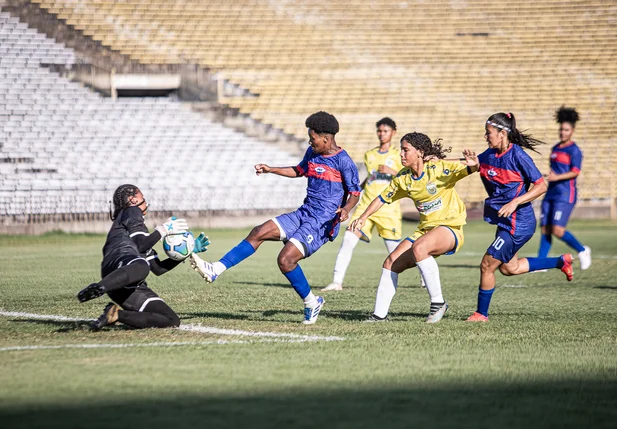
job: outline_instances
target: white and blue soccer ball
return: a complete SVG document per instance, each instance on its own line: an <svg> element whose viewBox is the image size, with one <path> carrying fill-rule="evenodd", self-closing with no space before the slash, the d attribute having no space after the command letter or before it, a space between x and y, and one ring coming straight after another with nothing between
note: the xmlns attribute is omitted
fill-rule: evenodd
<svg viewBox="0 0 617 429"><path fill-rule="evenodd" d="M181 261L187 258L193 251L195 247L195 242L193 234L189 231L183 233L170 235L166 236L163 241L163 248L167 256L173 260Z"/></svg>

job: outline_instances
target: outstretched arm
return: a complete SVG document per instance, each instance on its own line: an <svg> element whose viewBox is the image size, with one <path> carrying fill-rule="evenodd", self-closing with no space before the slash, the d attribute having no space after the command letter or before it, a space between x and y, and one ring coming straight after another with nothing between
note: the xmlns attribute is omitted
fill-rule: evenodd
<svg viewBox="0 0 617 429"><path fill-rule="evenodd" d="M150 265L150 269L152 273L153 273L157 276L159 276L166 273L174 268L179 265L183 261L177 261L170 258L163 260L159 260L158 258L154 258L149 261Z"/></svg>
<svg viewBox="0 0 617 429"><path fill-rule="evenodd" d="M475 151L468 149L464 149L463 152L464 159L461 163L467 166L469 169L471 173L476 172L479 170L479 162L478 157L475 152Z"/></svg>
<svg viewBox="0 0 617 429"><path fill-rule="evenodd" d="M300 176L299 172L296 168L292 167L271 167L266 164L258 164L254 166L257 175L266 174L270 173L286 177L291 177L291 178Z"/></svg>
<svg viewBox="0 0 617 429"><path fill-rule="evenodd" d="M361 230L365 223L368 218L369 217L376 212L385 204L380 197L376 197L371 203L360 217L354 220L349 227L352 232L359 230Z"/></svg>

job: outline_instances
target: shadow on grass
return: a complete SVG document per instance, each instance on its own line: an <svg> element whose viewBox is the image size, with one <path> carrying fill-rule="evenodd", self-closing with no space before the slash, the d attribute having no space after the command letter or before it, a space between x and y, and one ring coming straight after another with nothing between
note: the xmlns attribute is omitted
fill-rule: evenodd
<svg viewBox="0 0 617 429"><path fill-rule="evenodd" d="M233 313L209 312L184 312L182 313L178 313L178 315L184 324L184 319L201 318L211 318L233 320L247 320L252 318L248 315Z"/></svg>
<svg viewBox="0 0 617 429"><path fill-rule="evenodd" d="M342 320L351 321L357 321L362 322L366 320L371 313L371 311L359 310L349 310L333 311L329 310L323 315L329 318L338 319ZM388 314L388 319L396 319L398 322L401 319L416 318L420 318L425 319L428 313L420 313L398 312L392 312Z"/></svg>
<svg viewBox="0 0 617 429"><path fill-rule="evenodd" d="M288 288L292 288L292 287L290 283L267 283L261 282L241 281L234 281L236 282L232 282L232 284L243 285L251 285L260 286L273 287Z"/></svg>
<svg viewBox="0 0 617 429"><path fill-rule="evenodd" d="M61 333L63 332L86 331L91 331L92 322L86 321L59 321L53 320L33 319L22 318L18 319L13 319L9 322L16 323L22 323L35 324L59 327L55 332Z"/></svg>
<svg viewBox="0 0 617 429"><path fill-rule="evenodd" d="M594 288L598 289L611 290L617 290L617 286L595 286Z"/></svg>
<svg viewBox="0 0 617 429"><path fill-rule="evenodd" d="M299 386L290 389L262 394L254 393L186 395L153 392L150 398L135 397L115 400L106 395L97 403L78 405L33 405L10 409L0 404L0 420L5 428L86 428L90 429L155 428L193 429L198 428L325 428L329 429L358 428L478 428L478 423L483 421L495 428L568 428L591 427L595 429L612 428L617 417L617 380L589 381L577 380L556 382L548 381L513 384L473 385L452 384L447 386L419 385L400 386L396 388L328 389L310 389Z"/></svg>

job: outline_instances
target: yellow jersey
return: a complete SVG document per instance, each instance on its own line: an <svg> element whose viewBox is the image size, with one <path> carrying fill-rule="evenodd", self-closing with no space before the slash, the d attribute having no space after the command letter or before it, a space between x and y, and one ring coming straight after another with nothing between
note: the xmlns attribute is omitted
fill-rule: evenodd
<svg viewBox="0 0 617 429"><path fill-rule="evenodd" d="M417 229L433 228L440 225L455 227L464 225L466 221L466 207L454 188L455 182L469 175L470 171L465 165L457 161L436 160L425 163L422 174L417 178L413 178L411 170L407 168L402 169L379 196L384 203L391 203L405 197L411 198L420 214L420 222Z"/></svg>
<svg viewBox="0 0 617 429"><path fill-rule="evenodd" d="M368 175L360 200L355 213L362 214L368 206L388 185L394 176L386 173L379 173L378 169L380 165L384 165L398 172L402 167L400 155L400 149L396 146L391 144L389 150L385 152L380 152L378 147L371 149L365 153L364 162ZM377 213L372 216L378 217L402 217L399 203L397 202L384 207Z"/></svg>

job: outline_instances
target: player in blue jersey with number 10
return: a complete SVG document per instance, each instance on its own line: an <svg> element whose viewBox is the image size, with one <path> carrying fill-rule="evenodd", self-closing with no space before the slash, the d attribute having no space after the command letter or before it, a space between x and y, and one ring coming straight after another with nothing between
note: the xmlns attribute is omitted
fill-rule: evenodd
<svg viewBox="0 0 617 429"><path fill-rule="evenodd" d="M560 126L559 133L560 142L553 147L550 159L550 172L547 179L549 183L547 192L542 203L541 226L542 233L539 250L538 257L546 257L550 251L553 235L565 242L568 246L576 250L578 254L581 270L587 270L591 264L591 252L590 248L581 244L572 233L566 230L567 223L577 200L577 192L576 181L581 170L582 160L582 152L572 138L576 124L579 119L578 112L574 109L563 106L557 110L555 117Z"/></svg>
<svg viewBox="0 0 617 429"><path fill-rule="evenodd" d="M308 177L307 195L302 206L295 211L278 216L254 228L247 237L218 261L213 263L205 262L195 254L191 255L191 266L208 282L212 282L224 271L236 265L253 254L264 241L283 241L285 245L277 257L278 267L304 302L304 324L314 324L325 301L322 297L313 295L308 282L298 262L314 253L324 244L335 239L340 228L340 222L348 219L349 213L357 203L361 192L357 168L348 153L336 145L335 135L339 130L339 124L335 117L325 112L317 112L306 119L310 146L307 150L302 161L295 167L271 167L265 164L255 165L257 175L269 173L287 177Z"/></svg>
<svg viewBox="0 0 617 429"><path fill-rule="evenodd" d="M553 268L561 269L565 274L568 281L572 281L572 255L566 254L556 258L518 258L517 252L532 238L536 228L536 221L531 202L546 192L547 186L541 174L531 158L522 148L534 150L542 142L520 132L516 127L516 121L513 113L496 113L489 117L485 125L485 138L490 148L478 156L480 175L488 195L484 207L484 220L497 226L495 239L486 251L481 263L481 275L477 311L466 320L474 322L488 322L488 310L495 287L495 273L497 269L506 276Z"/></svg>

